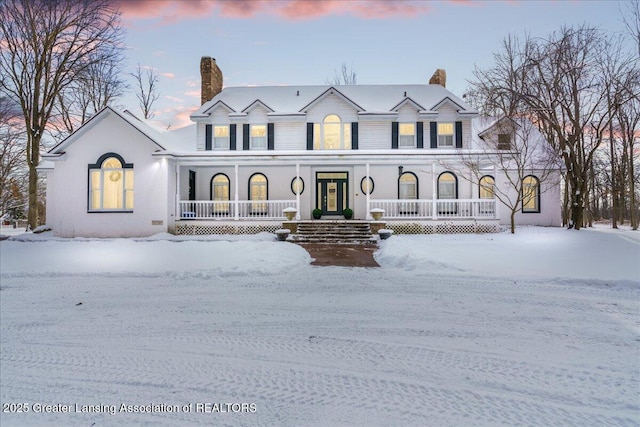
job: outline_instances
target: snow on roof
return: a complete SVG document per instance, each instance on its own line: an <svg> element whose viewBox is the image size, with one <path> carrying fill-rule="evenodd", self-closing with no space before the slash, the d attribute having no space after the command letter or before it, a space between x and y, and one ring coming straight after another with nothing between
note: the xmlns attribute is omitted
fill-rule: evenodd
<svg viewBox="0 0 640 427"><path fill-rule="evenodd" d="M245 87L227 87L212 99L201 106L191 117L206 117L213 106L218 102L222 102L236 111L242 111L258 100L271 108L277 113L297 113L316 100L330 89L334 88L353 103L359 106L366 112L389 112L408 97L416 103L429 110L437 105L447 98L460 106L465 113L476 114L475 110L464 101L440 85L408 84L406 85L335 85L299 86L267 86Z"/></svg>

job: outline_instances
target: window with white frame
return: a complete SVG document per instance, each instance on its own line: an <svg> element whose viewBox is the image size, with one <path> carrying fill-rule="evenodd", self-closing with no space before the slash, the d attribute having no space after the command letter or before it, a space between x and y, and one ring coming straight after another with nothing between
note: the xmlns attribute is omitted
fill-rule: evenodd
<svg viewBox="0 0 640 427"><path fill-rule="evenodd" d="M540 186L538 178L532 175L523 178L523 186L522 191L523 195L522 206L522 213L540 213Z"/></svg>
<svg viewBox="0 0 640 427"><path fill-rule="evenodd" d="M230 190L229 179L224 173L220 173L213 176L211 180L211 190L210 199L215 202L213 208L213 212L218 214L225 213L225 214L229 213L229 204Z"/></svg>
<svg viewBox="0 0 640 427"><path fill-rule="evenodd" d="M415 133L416 127L415 123L399 123L399 129L398 146L401 148L416 148L416 142Z"/></svg>
<svg viewBox="0 0 640 427"><path fill-rule="evenodd" d="M454 147L454 123L437 123L438 143L438 147Z"/></svg>
<svg viewBox="0 0 640 427"><path fill-rule="evenodd" d="M229 149L229 126L214 126L214 142L213 149Z"/></svg>
<svg viewBox="0 0 640 427"><path fill-rule="evenodd" d="M453 173L449 172L443 172L438 178L438 199L457 199L457 178Z"/></svg>
<svg viewBox="0 0 640 427"><path fill-rule="evenodd" d="M486 175L480 178L479 185L479 195L480 199L494 199L494 191L495 181L493 177L488 175Z"/></svg>
<svg viewBox="0 0 640 427"><path fill-rule="evenodd" d="M267 125L251 125L251 149L267 149Z"/></svg>
<svg viewBox="0 0 640 427"><path fill-rule="evenodd" d="M134 177L132 164L126 164L120 156L114 153L110 153L104 155L99 158L97 163L89 166L89 211L95 212L106 211L121 211L125 212L133 210L134 194Z"/></svg>
<svg viewBox="0 0 640 427"><path fill-rule="evenodd" d="M326 116L322 123L318 123L314 124L314 150L338 150L351 149L351 124L342 122L339 116L335 114L331 114Z"/></svg>
<svg viewBox="0 0 640 427"><path fill-rule="evenodd" d="M399 178L399 190L398 199L417 199L417 177L413 173L409 172L404 172Z"/></svg>
<svg viewBox="0 0 640 427"><path fill-rule="evenodd" d="M260 173L254 173L249 180L249 197L252 202L251 205L251 214L267 214L267 203L263 203L268 200L268 182L266 176Z"/></svg>

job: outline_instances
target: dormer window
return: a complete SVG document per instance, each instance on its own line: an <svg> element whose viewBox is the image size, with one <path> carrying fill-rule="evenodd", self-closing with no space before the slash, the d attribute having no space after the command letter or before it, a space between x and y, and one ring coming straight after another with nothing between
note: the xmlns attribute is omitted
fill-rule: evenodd
<svg viewBox="0 0 640 427"><path fill-rule="evenodd" d="M255 149L259 150L262 149L267 150L267 125L251 125L251 149Z"/></svg>
<svg viewBox="0 0 640 427"><path fill-rule="evenodd" d="M399 148L416 148L416 137L415 139L416 131L416 127L415 123L399 123L399 131L398 144Z"/></svg>
<svg viewBox="0 0 640 427"><path fill-rule="evenodd" d="M322 124L314 124L314 150L340 150L351 149L351 126L342 122L339 116L334 114L331 114L326 116Z"/></svg>
<svg viewBox="0 0 640 427"><path fill-rule="evenodd" d="M229 126L214 126L214 149L229 149Z"/></svg>
<svg viewBox="0 0 640 427"><path fill-rule="evenodd" d="M437 127L438 139L438 147L454 147L454 123L438 123Z"/></svg>

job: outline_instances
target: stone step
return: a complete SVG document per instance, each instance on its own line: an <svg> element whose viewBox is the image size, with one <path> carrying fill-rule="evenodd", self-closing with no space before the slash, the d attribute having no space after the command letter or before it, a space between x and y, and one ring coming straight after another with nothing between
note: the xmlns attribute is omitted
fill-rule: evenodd
<svg viewBox="0 0 640 427"><path fill-rule="evenodd" d="M377 238L372 235L369 222L363 221L300 221L297 226L297 233L291 236L290 240L297 242L314 243L335 243L333 244L345 243L366 244L377 243Z"/></svg>

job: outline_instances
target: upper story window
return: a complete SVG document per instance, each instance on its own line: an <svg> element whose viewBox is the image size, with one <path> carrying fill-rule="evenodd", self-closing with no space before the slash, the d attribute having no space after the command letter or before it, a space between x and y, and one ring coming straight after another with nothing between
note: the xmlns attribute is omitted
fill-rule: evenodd
<svg viewBox="0 0 640 427"><path fill-rule="evenodd" d="M454 123L438 123L437 125L438 143L438 147L454 147Z"/></svg>
<svg viewBox="0 0 640 427"><path fill-rule="evenodd" d="M229 149L229 126L214 126L213 131L214 135L213 141L214 139L213 149Z"/></svg>
<svg viewBox="0 0 640 427"><path fill-rule="evenodd" d="M89 211L99 212L100 211L132 211L134 198L134 186L133 164L126 164L120 156L114 153L109 153L100 157L96 164L89 165Z"/></svg>
<svg viewBox="0 0 640 427"><path fill-rule="evenodd" d="M350 123L346 124L342 122L339 116L334 114L331 114L326 116L322 123L323 124L314 124L314 150L338 150L351 149L351 128Z"/></svg>
<svg viewBox="0 0 640 427"><path fill-rule="evenodd" d="M416 148L416 127L415 123L399 123L399 130L398 145L401 149L402 147L409 148Z"/></svg>
<svg viewBox="0 0 640 427"><path fill-rule="evenodd" d="M250 149L267 149L267 125L251 125L251 144Z"/></svg>
<svg viewBox="0 0 640 427"><path fill-rule="evenodd" d="M498 150L510 150L511 148L511 134L506 133L504 134L498 134L498 144L497 146Z"/></svg>

